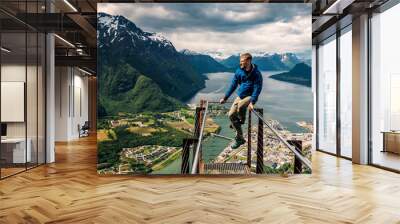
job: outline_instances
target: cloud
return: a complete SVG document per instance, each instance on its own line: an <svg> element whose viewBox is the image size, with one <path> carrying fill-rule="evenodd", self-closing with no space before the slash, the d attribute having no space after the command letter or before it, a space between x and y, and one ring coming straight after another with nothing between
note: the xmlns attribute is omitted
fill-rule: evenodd
<svg viewBox="0 0 400 224"><path fill-rule="evenodd" d="M211 51L218 51L228 55L244 51L255 52L303 52L311 49L311 5L309 4L237 3L228 4L223 3L104 3L98 3L98 10L114 15L123 15L145 31L160 33L169 38L177 49L188 49L200 52Z"/></svg>

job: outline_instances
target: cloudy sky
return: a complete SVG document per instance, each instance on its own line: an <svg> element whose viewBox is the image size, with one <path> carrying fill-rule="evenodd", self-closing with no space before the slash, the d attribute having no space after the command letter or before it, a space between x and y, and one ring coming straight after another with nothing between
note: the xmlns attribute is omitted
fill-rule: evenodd
<svg viewBox="0 0 400 224"><path fill-rule="evenodd" d="M300 53L311 52L311 4L303 4L237 3L233 4L221 3L137 3L98 3L98 11L114 15L122 15L129 19L144 31L160 33L170 40L178 50L187 49L199 52L220 52L224 55L231 55L246 51L251 53L264 52L276 53L293 52Z"/></svg>

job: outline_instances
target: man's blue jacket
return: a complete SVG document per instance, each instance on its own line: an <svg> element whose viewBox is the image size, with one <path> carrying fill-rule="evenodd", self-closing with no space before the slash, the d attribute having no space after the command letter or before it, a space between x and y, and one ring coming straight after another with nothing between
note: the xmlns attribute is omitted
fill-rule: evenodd
<svg viewBox="0 0 400 224"><path fill-rule="evenodd" d="M224 99L227 100L235 90L239 84L240 85L237 93L241 100L242 99L248 96L251 96L251 101L254 105L257 101L259 95L262 89L263 80L261 72L260 72L255 64L253 64L252 69L247 75L244 69L238 68L236 71L229 88L225 95Z"/></svg>

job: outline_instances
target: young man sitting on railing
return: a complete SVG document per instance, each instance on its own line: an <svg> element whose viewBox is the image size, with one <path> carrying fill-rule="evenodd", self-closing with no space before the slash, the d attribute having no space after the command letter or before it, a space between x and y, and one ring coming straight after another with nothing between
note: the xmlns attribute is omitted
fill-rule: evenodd
<svg viewBox="0 0 400 224"><path fill-rule="evenodd" d="M241 145L245 143L241 126L245 123L246 115L246 107L250 110L254 109L254 106L262 89L263 80L262 75L255 64L252 64L252 57L250 53L245 53L240 55L240 68L237 69L233 78L230 86L224 97L220 101L221 104L225 103L238 86L239 85L237 93L238 97L234 101L228 114L229 118L231 121L231 127L235 128L236 134L235 141L231 147L232 149L236 149Z"/></svg>

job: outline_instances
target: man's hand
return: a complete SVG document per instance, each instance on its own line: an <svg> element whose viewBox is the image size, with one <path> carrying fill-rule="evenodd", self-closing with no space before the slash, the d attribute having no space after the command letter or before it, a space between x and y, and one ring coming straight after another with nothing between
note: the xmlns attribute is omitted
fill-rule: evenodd
<svg viewBox="0 0 400 224"><path fill-rule="evenodd" d="M219 102L221 103L219 104L223 104L227 101L223 98L221 98Z"/></svg>
<svg viewBox="0 0 400 224"><path fill-rule="evenodd" d="M254 110L254 105L251 101L248 106L248 109L249 111Z"/></svg>

